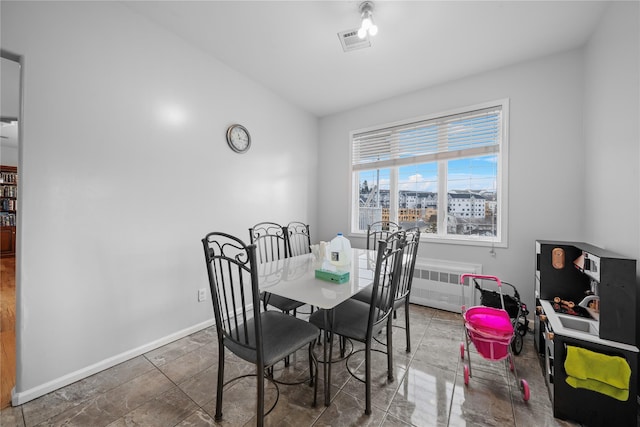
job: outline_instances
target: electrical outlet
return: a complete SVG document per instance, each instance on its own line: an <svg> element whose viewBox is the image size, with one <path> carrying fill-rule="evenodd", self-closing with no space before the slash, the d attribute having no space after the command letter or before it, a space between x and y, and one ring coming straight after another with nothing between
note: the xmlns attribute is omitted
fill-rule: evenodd
<svg viewBox="0 0 640 427"><path fill-rule="evenodd" d="M198 301L201 302L206 301L206 288L202 288L198 290Z"/></svg>

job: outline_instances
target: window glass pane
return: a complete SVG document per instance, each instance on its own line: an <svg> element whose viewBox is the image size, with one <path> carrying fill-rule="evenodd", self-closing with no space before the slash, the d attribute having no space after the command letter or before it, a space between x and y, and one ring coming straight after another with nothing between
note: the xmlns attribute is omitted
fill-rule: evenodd
<svg viewBox="0 0 640 427"><path fill-rule="evenodd" d="M496 244L506 245L507 233L506 194L502 194L508 179L505 167L508 139L506 123L503 119L508 111L508 99L454 110L446 113L353 131L351 135L353 184L351 225L353 232L366 231L366 225L374 221L387 220L399 223L404 228L419 227L426 239L476 245Z"/></svg>
<svg viewBox="0 0 640 427"><path fill-rule="evenodd" d="M400 167L398 171L398 222L404 228L419 227L423 233L437 233L438 167L436 162L419 164Z"/></svg>
<svg viewBox="0 0 640 427"><path fill-rule="evenodd" d="M390 180L390 169L385 169L368 170L358 172L359 193L358 216L359 214L358 229L361 231L366 231L368 225L374 222L384 220L389 220L389 214L390 194L389 190Z"/></svg>
<svg viewBox="0 0 640 427"><path fill-rule="evenodd" d="M484 156L452 160L447 162L447 189L448 203L447 234L475 236L496 236L498 220L497 209L497 155Z"/></svg>

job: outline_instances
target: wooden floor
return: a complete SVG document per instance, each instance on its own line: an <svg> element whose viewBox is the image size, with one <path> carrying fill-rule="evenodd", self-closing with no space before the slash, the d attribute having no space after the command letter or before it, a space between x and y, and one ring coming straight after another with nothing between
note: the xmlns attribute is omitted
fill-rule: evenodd
<svg viewBox="0 0 640 427"><path fill-rule="evenodd" d="M4 408L10 406L11 400L11 391L15 384L15 357L16 353L15 342L15 309L16 305L15 290L15 257L2 257L0 260L0 408Z"/></svg>

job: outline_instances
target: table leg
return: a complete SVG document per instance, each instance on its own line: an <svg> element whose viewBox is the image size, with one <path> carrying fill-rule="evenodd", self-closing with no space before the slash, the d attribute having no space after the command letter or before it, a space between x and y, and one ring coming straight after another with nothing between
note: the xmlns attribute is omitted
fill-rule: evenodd
<svg viewBox="0 0 640 427"><path fill-rule="evenodd" d="M331 372L332 364L333 342L333 333L334 309L329 310L325 310L324 314L325 336L323 347L323 352L324 356L323 359L325 366L324 372L325 392L325 406L330 406L331 386ZM327 355L327 339L329 342L329 355Z"/></svg>

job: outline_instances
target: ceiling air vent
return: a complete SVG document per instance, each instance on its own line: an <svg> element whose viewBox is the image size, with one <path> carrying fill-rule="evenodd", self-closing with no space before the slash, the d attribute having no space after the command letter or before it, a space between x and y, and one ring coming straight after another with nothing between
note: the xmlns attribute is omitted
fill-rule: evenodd
<svg viewBox="0 0 640 427"><path fill-rule="evenodd" d="M371 45L368 33L364 39L360 39L357 34L358 30L354 29L355 30L349 30L337 33L341 42L344 52L347 52L360 49L366 48L371 46Z"/></svg>

